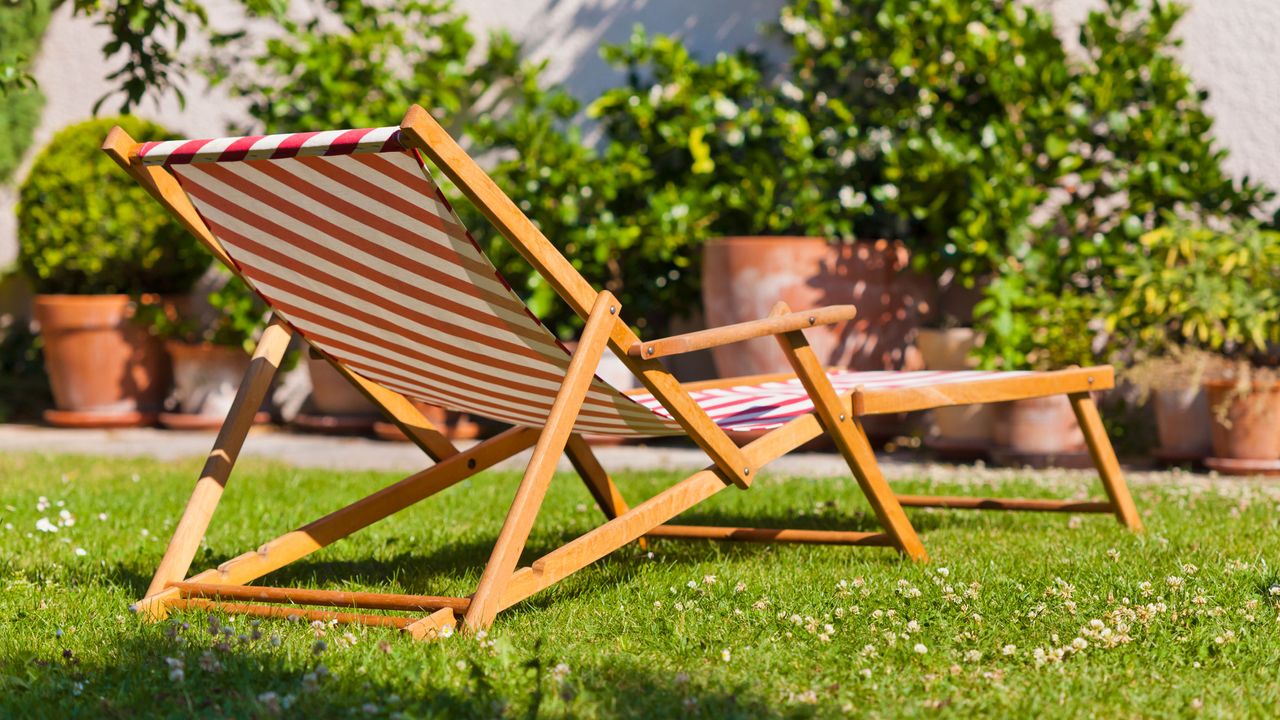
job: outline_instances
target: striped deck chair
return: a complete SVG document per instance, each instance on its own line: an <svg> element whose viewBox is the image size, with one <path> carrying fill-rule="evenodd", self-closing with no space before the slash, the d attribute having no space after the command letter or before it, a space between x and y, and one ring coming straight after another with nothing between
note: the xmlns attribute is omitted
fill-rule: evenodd
<svg viewBox="0 0 1280 720"><path fill-rule="evenodd" d="M417 638L433 637L458 625L471 632L488 627L499 613L631 542L659 537L891 546L916 561L927 558L903 505L1112 513L1135 532L1142 526L1089 392L1113 386L1109 366L1049 372L866 373L825 370L805 340L804 328L850 320L856 311L847 305L793 313L783 304L759 321L649 341L634 335L615 296L594 289L483 171L425 111L415 105L398 127L202 140L137 143L116 127L103 149L269 304L274 314L146 595L135 609L157 619L173 608L209 607L249 614L327 619L398 627ZM431 467L205 572L186 577L256 411L291 337L297 335L347 377L436 462ZM1110 499L1096 502L895 496L882 476L860 420L863 416L1060 394L1069 395ZM398 595L261 587L249 583L531 447L533 452L475 592L468 597ZM730 486L747 489L764 466L824 432L832 437L873 509L882 533L673 525L667 521ZM569 353L512 292L465 228L433 180L427 163L439 169L475 204L586 324L575 352ZM688 437L709 456L708 467L630 508L582 438L584 434ZM603 525L522 567L521 554L561 455L567 455L606 517ZM777 338L795 373L682 384L659 361L663 357L768 335ZM511 429L465 450L456 449L414 408L413 399L510 423ZM606 346L619 356L644 387L622 393L594 375ZM407 611L408 615L304 609L303 605ZM741 447L730 434L747 430L768 432Z"/></svg>

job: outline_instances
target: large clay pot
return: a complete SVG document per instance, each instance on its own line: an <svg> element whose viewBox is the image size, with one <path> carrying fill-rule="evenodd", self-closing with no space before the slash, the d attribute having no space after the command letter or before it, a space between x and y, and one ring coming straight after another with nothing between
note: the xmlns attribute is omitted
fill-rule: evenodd
<svg viewBox="0 0 1280 720"><path fill-rule="evenodd" d="M1202 387L1153 390L1152 395L1159 445L1158 451L1162 457L1172 460L1197 460L1209 455L1212 448L1210 424L1207 420L1209 405L1207 394Z"/></svg>
<svg viewBox="0 0 1280 720"><path fill-rule="evenodd" d="M981 454L991 446L996 413L992 405L982 404L937 408L931 411L932 422L927 437L928 444L939 452ZM972 328L953 328L949 329L922 329L917 333L916 342L925 368L931 370L971 370L977 363L970 358L970 353L980 340Z"/></svg>
<svg viewBox="0 0 1280 720"><path fill-rule="evenodd" d="M1058 457L1084 453L1087 449L1086 441L1076 419L1070 400L1064 395L1018 400L1005 404L1001 420L1005 424L1004 437L1008 449L1017 456L1037 456Z"/></svg>
<svg viewBox="0 0 1280 720"><path fill-rule="evenodd" d="M1215 458L1274 461L1280 458L1280 384L1257 384L1242 394L1232 381L1206 381L1204 385L1207 391L1211 423L1212 448Z"/></svg>
<svg viewBox="0 0 1280 720"><path fill-rule="evenodd" d="M174 383L173 397L177 404L177 409L184 414L198 415L222 419L227 416L251 359L244 349L210 344L192 344L170 341L164 345L172 360Z"/></svg>
<svg viewBox="0 0 1280 720"><path fill-rule="evenodd" d="M103 426L150 424L161 409L170 381L169 362L161 342L132 320L135 302L127 295L37 295L32 308L44 343L45 365L57 409L46 413L46 420L56 425Z"/></svg>
<svg viewBox="0 0 1280 720"><path fill-rule="evenodd" d="M774 304L783 300L796 312L827 305L850 304L857 306L858 316L851 322L805 329L806 336L823 365L863 370L920 369L921 363L909 340L932 309L935 285L930 278L909 269L909 253L901 243L880 240L843 244L812 237L729 237L710 240L703 251L703 304L709 328L767 317ZM791 371L775 339L762 338L714 349L717 372L726 377Z"/></svg>

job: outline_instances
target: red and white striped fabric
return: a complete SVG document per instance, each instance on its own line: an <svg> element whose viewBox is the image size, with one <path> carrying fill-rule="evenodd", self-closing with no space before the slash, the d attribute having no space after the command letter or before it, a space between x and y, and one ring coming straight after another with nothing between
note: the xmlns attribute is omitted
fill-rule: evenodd
<svg viewBox="0 0 1280 720"><path fill-rule="evenodd" d="M733 431L755 431L775 428L796 417L812 412L815 407L798 379L793 379L694 391L692 397L720 427ZM842 395L860 387L867 391L904 389L975 382L1028 374L1021 372L970 371L829 371L828 375L835 389ZM631 393L631 397L664 418L670 416L656 399L647 394Z"/></svg>
<svg viewBox="0 0 1280 720"><path fill-rule="evenodd" d="M144 165L166 165L173 172L203 218L248 281L274 309L315 346L366 377L417 400L518 425L542 427L568 367L569 353L511 290L463 226L418 155L400 144L398 127L372 129L146 143L138 151ZM696 392L695 399L727 430L755 430L775 427L814 409L797 380ZM574 429L580 432L630 436L676 435L684 433L654 398L646 395L627 396L598 378L594 380ZM832 379L842 393L856 386L896 387L980 380L983 374L965 373L836 373Z"/></svg>

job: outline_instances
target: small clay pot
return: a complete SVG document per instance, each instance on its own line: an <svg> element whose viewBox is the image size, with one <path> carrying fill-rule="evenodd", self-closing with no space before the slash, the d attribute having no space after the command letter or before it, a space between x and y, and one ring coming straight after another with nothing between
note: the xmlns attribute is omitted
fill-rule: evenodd
<svg viewBox="0 0 1280 720"><path fill-rule="evenodd" d="M1047 397L1018 400L1005 404L1003 416L1008 448L1017 454L1054 456L1080 453L1087 450L1086 441L1076 419L1069 397L1060 395Z"/></svg>
<svg viewBox="0 0 1280 720"><path fill-rule="evenodd" d="M171 341L164 344L172 360L174 381L173 397L180 413L221 419L227 416L250 362L250 356L241 348L216 345L208 343L194 344Z"/></svg>
<svg viewBox="0 0 1280 720"><path fill-rule="evenodd" d="M1206 420L1209 406L1207 394L1201 386L1191 388L1153 390L1152 398L1160 446L1159 451L1163 457L1190 460L1200 459L1209 455L1212 449L1210 425Z"/></svg>
<svg viewBox="0 0 1280 720"><path fill-rule="evenodd" d="M1235 382L1223 380L1210 380L1203 383L1207 392L1213 454L1216 458L1254 460L1280 460L1280 383L1258 383L1241 393Z"/></svg>

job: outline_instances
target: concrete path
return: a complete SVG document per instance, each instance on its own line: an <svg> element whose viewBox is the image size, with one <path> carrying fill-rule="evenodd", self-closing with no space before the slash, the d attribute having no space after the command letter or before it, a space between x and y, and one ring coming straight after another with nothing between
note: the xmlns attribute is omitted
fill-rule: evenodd
<svg viewBox="0 0 1280 720"><path fill-rule="evenodd" d="M34 425L0 424L0 452L13 451L129 457L149 457L164 460L191 459L194 469L210 449L215 435L214 431L184 431L143 428L108 430L61 429ZM290 432L271 426L259 426L250 433L241 456L261 458L303 467L342 470L370 470L410 473L431 465L419 449L407 442L391 442L368 438L328 436ZM1039 470L931 463L912 453L880 457L882 470L890 480L921 476L980 484L1015 478L1030 479L1047 483L1096 477L1093 470ZM601 462L610 471L694 471L710 464L701 450L692 447L626 445L594 448ZM764 472L775 477L812 477L849 476L849 469L841 457L833 453L793 453L768 465ZM1177 482L1240 483L1242 479L1190 473L1181 470L1137 471L1131 468L1126 473L1131 482ZM519 470L527 466L530 450L499 463L498 468ZM561 470L572 470L567 460L561 459ZM1280 487L1274 480L1268 485Z"/></svg>
<svg viewBox="0 0 1280 720"><path fill-rule="evenodd" d="M154 458L166 460L201 457L208 453L215 435L214 431L185 431L138 428L106 430L65 429L30 425L0 424L0 451L22 451ZM431 464L418 448L407 442L391 442L367 438L327 436L287 432L271 427L256 427L243 446L242 457L266 458L301 467L412 472ZM610 470L695 470L710 464L702 450L690 447L623 445L595 448L603 465ZM783 458L770 465L769 470L776 474L816 476L847 475L848 467L837 454L801 453ZM498 468L521 469L527 464L529 455L527 451L499 464ZM572 470L567 460L561 460L562 470Z"/></svg>

